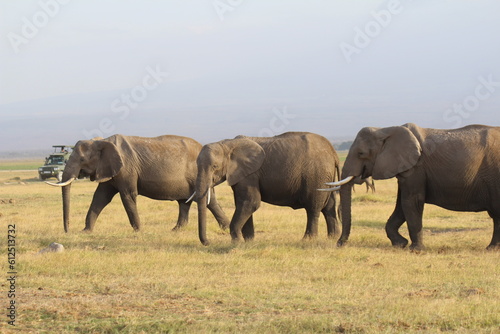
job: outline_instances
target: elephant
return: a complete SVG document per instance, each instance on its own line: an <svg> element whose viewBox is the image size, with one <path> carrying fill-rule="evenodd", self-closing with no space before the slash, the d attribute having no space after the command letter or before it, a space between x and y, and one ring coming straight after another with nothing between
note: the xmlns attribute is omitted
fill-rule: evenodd
<svg viewBox="0 0 500 334"><path fill-rule="evenodd" d="M487 249L500 249L500 127L493 127L482 125L470 125L462 128L449 130L422 128L412 123L408 123L403 125L383 128L367 127L360 130L351 147L342 170L341 181L329 184L334 186L334 191L340 187L341 198L342 234L337 244L342 245L347 242L351 227L351 181L357 177L365 178L371 176L377 180L396 177L398 182L396 206L385 226L385 231L393 246L405 248L409 242L397 231L406 220L411 242L410 249L417 251L425 249L423 242L422 218L424 203L433 204L449 210L476 212L486 211L493 220L493 237Z"/></svg>
<svg viewBox="0 0 500 334"><path fill-rule="evenodd" d="M357 178L353 179L352 186L352 190L355 191L354 186L355 184L360 185L365 184L366 186L366 192L368 192L371 188L371 192L374 193L375 191L375 186L373 178L371 177L366 178L356 177Z"/></svg>
<svg viewBox="0 0 500 334"><path fill-rule="evenodd" d="M187 224L191 203L186 201L194 190L197 173L196 159L202 147L200 143L191 138L171 135L166 135L153 138L128 136L117 134L105 139L89 140L81 140L77 142L69 158L63 173L61 182L48 184L62 187L64 231L69 232L70 191L71 183L77 178L90 177L91 181L99 182L86 217L84 231L92 231L99 214L111 201L114 196L119 193L131 225L135 231L140 230L141 224L137 209L136 199L139 194L152 199L161 200L177 200L179 204L179 211L177 223L173 230L178 230ZM218 222L221 228L226 229L230 222L219 205L213 192L209 208Z"/></svg>
<svg viewBox="0 0 500 334"><path fill-rule="evenodd" d="M230 223L230 233L233 242L247 241L254 238L254 230L253 213L259 208L261 201L275 205L292 207L294 209L304 208L307 213L307 225L304 238L316 237L318 230L318 218L322 212L326 220L328 236L335 236L339 228L336 213L335 194L317 192L316 187L328 181L337 180L340 173L339 159L331 143L325 138L317 134L302 132L288 132L274 137L252 137L240 136L205 145L202 149L197 159L198 172L195 189L198 206L199 239L204 246L209 244L206 234L206 207L211 201L210 196L212 188L227 180L234 193L235 210Z"/></svg>

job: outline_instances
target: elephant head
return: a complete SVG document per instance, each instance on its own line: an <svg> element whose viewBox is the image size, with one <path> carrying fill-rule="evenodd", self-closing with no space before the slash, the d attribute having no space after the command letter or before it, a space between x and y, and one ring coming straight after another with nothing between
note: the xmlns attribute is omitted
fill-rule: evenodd
<svg viewBox="0 0 500 334"><path fill-rule="evenodd" d="M342 170L341 181L329 184L336 186L341 186L340 190L341 194L342 235L338 242L339 245L343 245L349 237L351 224L351 184L353 179L359 177L364 179L370 176L374 179L388 179L407 171L416 165L422 151L421 147L416 137L407 127L401 126L384 128L377 128L369 127L361 129L357 135L350 149Z"/></svg>
<svg viewBox="0 0 500 334"><path fill-rule="evenodd" d="M207 206L210 202L212 188L226 180L230 186L234 186L248 176L256 172L262 165L265 157L265 153L262 147L252 140L245 138L237 138L204 145L197 159L198 172L196 183L196 190L199 214L198 218L199 222L199 237L202 244L207 245L208 241L206 237L206 214Z"/></svg>
<svg viewBox="0 0 500 334"><path fill-rule="evenodd" d="M110 141L102 140L82 140L77 142L70 157L67 162L63 173L61 182L57 183L46 182L51 185L62 187L63 207L63 212L64 229L67 233L69 226L70 192L71 183L77 178L90 177L90 181L104 182L108 181L119 173L124 164L120 153L116 145Z"/></svg>

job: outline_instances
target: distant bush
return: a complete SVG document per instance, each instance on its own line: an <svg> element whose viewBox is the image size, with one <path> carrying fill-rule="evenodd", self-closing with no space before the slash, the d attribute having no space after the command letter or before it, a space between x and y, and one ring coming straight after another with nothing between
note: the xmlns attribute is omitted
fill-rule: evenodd
<svg viewBox="0 0 500 334"><path fill-rule="evenodd" d="M334 148L339 151L349 150L353 142L354 141L347 141L339 144L334 144Z"/></svg>

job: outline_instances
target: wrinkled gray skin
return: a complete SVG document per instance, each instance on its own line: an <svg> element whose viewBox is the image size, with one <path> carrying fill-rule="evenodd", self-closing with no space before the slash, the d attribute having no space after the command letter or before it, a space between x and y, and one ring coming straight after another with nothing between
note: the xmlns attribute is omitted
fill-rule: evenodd
<svg viewBox="0 0 500 334"><path fill-rule="evenodd" d="M70 178L87 177L99 183L95 192L86 218L84 231L92 231L98 216L115 195L119 193L131 225L135 231L139 230L141 226L136 203L137 196L142 195L152 199L163 200L177 200L179 204L179 213L177 223L173 230L183 227L188 221L189 208L192 202L184 203L194 191L197 172L196 159L201 149L202 145L191 138L167 135L154 138L137 137L118 135L114 135L102 140L82 140L77 142L64 170L61 183L67 182ZM68 233L69 223L70 199L70 190L71 184L62 187L64 229ZM229 221L217 202L213 193L212 201L209 207L222 228L227 228Z"/></svg>
<svg viewBox="0 0 500 334"><path fill-rule="evenodd" d="M366 192L368 192L371 188L371 192L374 193L375 191L375 186L374 181L372 177L364 178L362 178L359 176L352 180L352 190L355 191L354 185L360 185L365 184L366 186Z"/></svg>
<svg viewBox="0 0 500 334"><path fill-rule="evenodd" d="M286 133L278 136L267 138L253 138L241 136L203 146L197 160L198 172L196 187L199 215L199 239L205 246L209 243L206 236L206 214L207 192L226 180L234 191L235 211L230 224L230 231L233 242L253 239L254 235L253 213L259 208L261 201L280 206L288 206L296 209L305 208L307 213L307 225L304 238L316 236L318 231L318 218L322 212L326 220L329 237L337 234L338 228L335 207L335 198L333 194L317 191L324 183L334 181L339 173L339 160L331 143L323 137L312 133Z"/></svg>
<svg viewBox="0 0 500 334"><path fill-rule="evenodd" d="M480 125L474 125L452 130L444 130L421 128L412 123L406 125L384 128L363 128L358 134L349 152L342 170L342 179L351 176L365 178L371 176L375 179L388 179L396 176L398 183L398 190L396 206L386 225L386 233L394 246L405 247L409 242L397 231L406 220L412 243L410 249L423 250L422 216L425 203L434 204L449 210L478 212L487 211L494 223L493 237L487 249L500 248L500 128ZM351 182L341 187L341 200L343 229L339 244L347 242L351 226L350 197L350 186Z"/></svg>

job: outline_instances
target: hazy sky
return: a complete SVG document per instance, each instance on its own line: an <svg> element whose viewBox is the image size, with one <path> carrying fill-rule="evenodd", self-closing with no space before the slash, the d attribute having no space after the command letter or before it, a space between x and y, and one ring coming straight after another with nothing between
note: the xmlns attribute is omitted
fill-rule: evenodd
<svg viewBox="0 0 500 334"><path fill-rule="evenodd" d="M315 132L333 139L352 138L363 126L390 126L413 122L425 127L452 128L475 123L500 125L500 2L496 0L406 0L394 1L302 0L214 0L138 1L57 0L15 1L0 1L0 150L50 148L54 143L74 144L77 140L99 135L106 137L116 133L146 136L177 134L193 137L204 144L242 134L257 136L298 130Z"/></svg>

